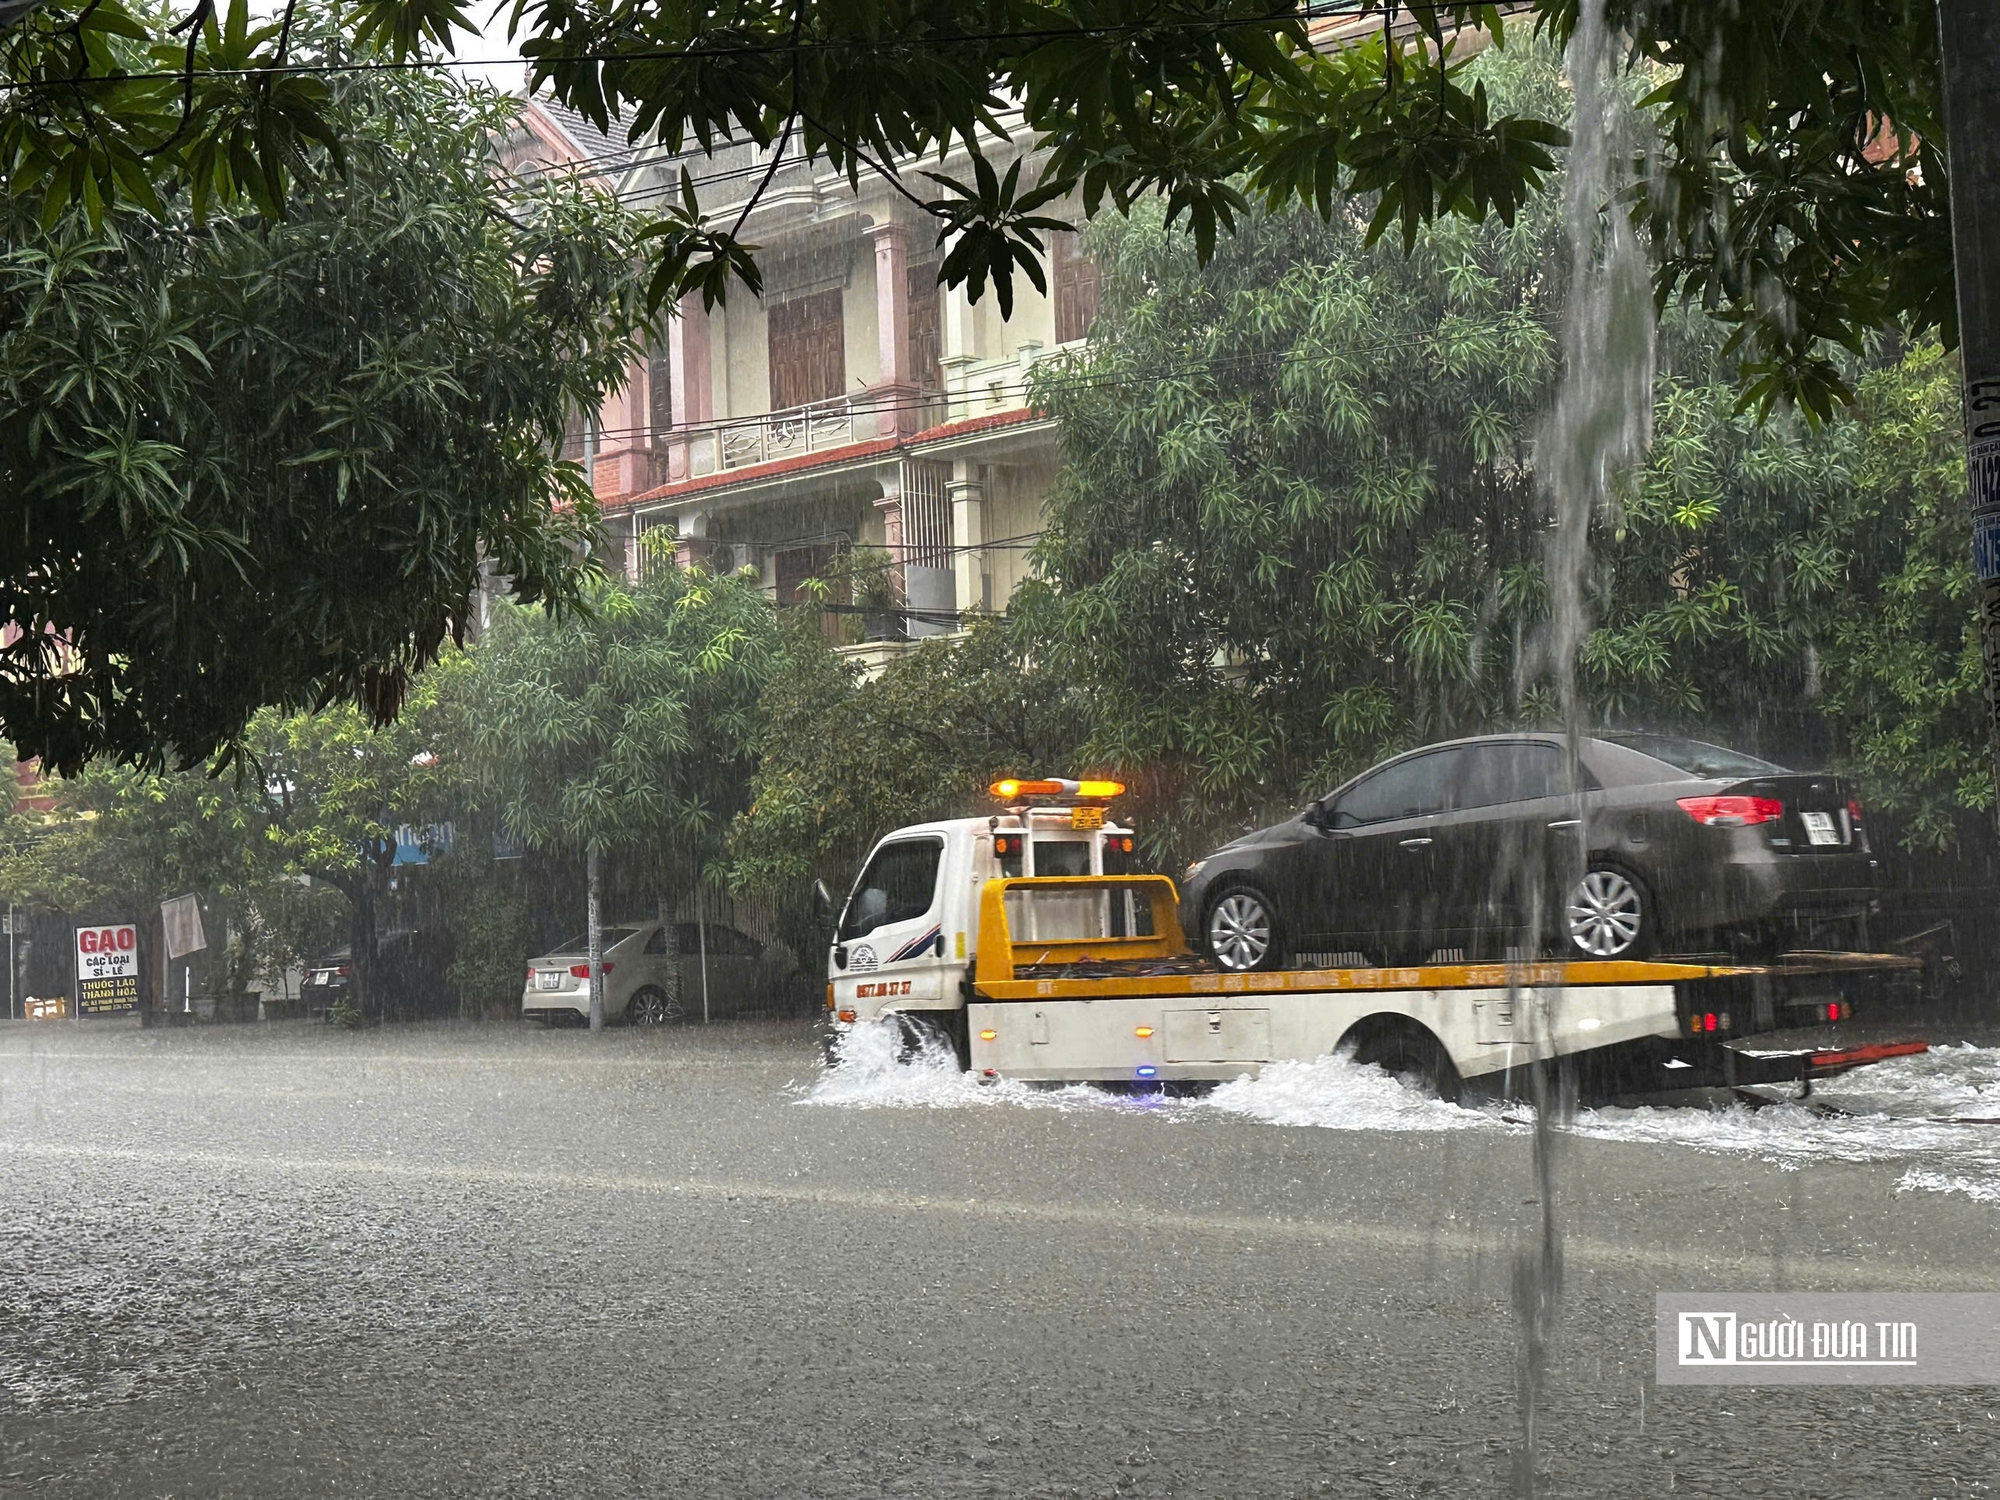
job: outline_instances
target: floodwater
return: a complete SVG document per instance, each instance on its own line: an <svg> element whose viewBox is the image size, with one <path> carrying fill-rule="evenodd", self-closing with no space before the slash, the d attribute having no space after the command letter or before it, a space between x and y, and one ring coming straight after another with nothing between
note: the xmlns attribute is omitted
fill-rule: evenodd
<svg viewBox="0 0 2000 1500"><path fill-rule="evenodd" d="M354 1034L303 1025L144 1032L0 1026L0 1494L40 1496L513 1495L1138 1497L1499 1494L1513 1487L1520 1443L1511 1253L1538 1222L1529 1134L1497 1110L1451 1111L1340 1062L1301 1065L1191 1101L977 1086L924 1065L823 1073L804 1029L744 1024L657 1034L436 1027ZM1980 1290L1991 1286L1996 1205L1904 1183L1912 1169L1976 1175L1946 1144L1895 1136L1925 1114L1985 1108L1994 1052L1980 1047L1877 1073L1869 1106L1908 1124L1802 1118L1791 1133L1727 1114L1698 1117L1699 1137L1662 1140L1651 1115L1598 1112L1555 1136L1574 1209L1564 1243L1565 1292L1538 1404L1537 1487L1548 1494L1979 1495L2000 1475L2000 1408L1980 1389L1653 1387L1653 1294L1661 1288Z"/></svg>
<svg viewBox="0 0 2000 1500"><path fill-rule="evenodd" d="M1701 1153L1740 1155L1792 1172L1818 1161L1890 1163L1902 1168L1897 1191L1956 1193L2000 1208L2000 1047L1945 1040L1925 1054L1892 1059L1817 1083L1809 1099L1797 1100L1795 1087L1769 1088L1716 1104L1705 1098L1580 1109L1561 1128L1577 1138L1656 1145ZM892 1108L1005 1106L1026 1109L1138 1111L1172 1123L1215 1111L1278 1126L1369 1132L1492 1132L1527 1137L1534 1107L1509 1100L1459 1107L1342 1056L1281 1062L1192 1098L1107 1091L1080 1084L1055 1088L1012 1081L981 1082L935 1052L899 1061L893 1028L863 1027L849 1033L840 1066L823 1073L803 1095L813 1105Z"/></svg>

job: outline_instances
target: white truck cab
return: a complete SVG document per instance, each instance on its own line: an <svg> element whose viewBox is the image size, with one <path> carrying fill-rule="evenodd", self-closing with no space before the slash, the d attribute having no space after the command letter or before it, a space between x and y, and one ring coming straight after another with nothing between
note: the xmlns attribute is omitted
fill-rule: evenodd
<svg viewBox="0 0 2000 1500"><path fill-rule="evenodd" d="M981 892L989 879L1126 874L1137 868L1133 832L1110 819L1105 803L1125 790L1118 782L1007 779L991 787L1004 808L994 814L938 821L899 829L876 843L842 907L829 960L828 1007L841 1022L864 1022L899 1013L936 1012L929 1019L963 1048L963 1014L969 992L968 975L976 953Z"/></svg>

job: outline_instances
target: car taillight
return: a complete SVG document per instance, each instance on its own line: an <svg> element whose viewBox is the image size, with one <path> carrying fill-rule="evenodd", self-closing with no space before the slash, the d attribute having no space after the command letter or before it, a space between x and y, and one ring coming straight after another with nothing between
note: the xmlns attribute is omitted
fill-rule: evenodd
<svg viewBox="0 0 2000 1500"><path fill-rule="evenodd" d="M589 964L572 965L569 971L572 977L583 979L589 979ZM608 975L615 969L615 962L605 961L600 965L604 974Z"/></svg>
<svg viewBox="0 0 2000 1500"><path fill-rule="evenodd" d="M345 965L337 967L334 972L337 976L344 977L350 975L350 967Z"/></svg>
<svg viewBox="0 0 2000 1500"><path fill-rule="evenodd" d="M1736 827L1753 825L1777 820L1783 816L1784 804L1778 800L1764 797L1740 795L1723 795L1681 798L1677 804L1696 822L1709 826Z"/></svg>
<svg viewBox="0 0 2000 1500"><path fill-rule="evenodd" d="M1858 825L1864 820L1861 806L1857 799L1849 799L1846 805L1851 822Z"/></svg>

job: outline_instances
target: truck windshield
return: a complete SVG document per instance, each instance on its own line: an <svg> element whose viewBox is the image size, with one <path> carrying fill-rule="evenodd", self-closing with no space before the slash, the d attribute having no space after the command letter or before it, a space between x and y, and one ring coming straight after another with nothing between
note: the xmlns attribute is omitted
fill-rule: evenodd
<svg viewBox="0 0 2000 1500"><path fill-rule="evenodd" d="M859 938L883 926L917 918L928 912L933 903L943 842L929 838L888 843L877 850L855 888L840 925L839 937L843 942Z"/></svg>

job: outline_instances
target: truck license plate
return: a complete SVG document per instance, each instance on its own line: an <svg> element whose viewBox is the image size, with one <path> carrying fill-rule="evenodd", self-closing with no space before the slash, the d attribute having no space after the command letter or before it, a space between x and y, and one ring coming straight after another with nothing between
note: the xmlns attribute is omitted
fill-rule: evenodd
<svg viewBox="0 0 2000 1500"><path fill-rule="evenodd" d="M561 973L554 971L538 971L536 975L536 989L551 991L559 988L561 981Z"/></svg>
<svg viewBox="0 0 2000 1500"><path fill-rule="evenodd" d="M1841 842L1839 833L1830 814L1823 812L1803 811L1801 815L1809 843L1813 845L1836 845Z"/></svg>
<svg viewBox="0 0 2000 1500"><path fill-rule="evenodd" d="M1071 830L1081 830L1098 829L1104 826L1105 818L1105 810L1100 807L1076 807L1071 809Z"/></svg>

